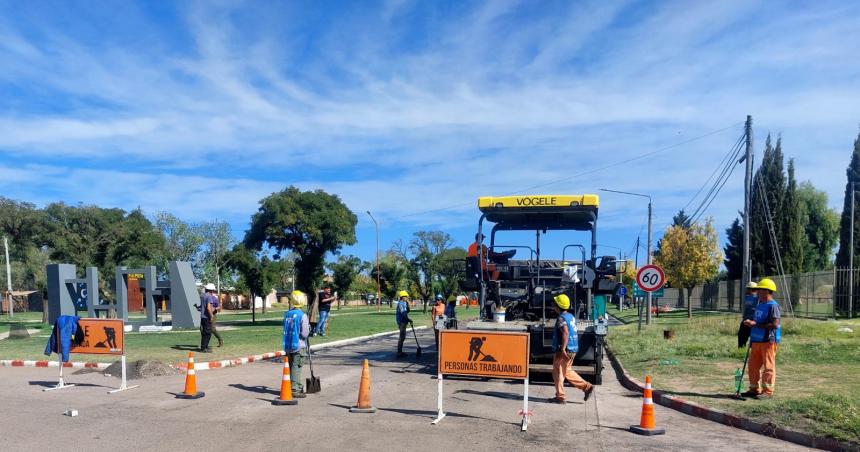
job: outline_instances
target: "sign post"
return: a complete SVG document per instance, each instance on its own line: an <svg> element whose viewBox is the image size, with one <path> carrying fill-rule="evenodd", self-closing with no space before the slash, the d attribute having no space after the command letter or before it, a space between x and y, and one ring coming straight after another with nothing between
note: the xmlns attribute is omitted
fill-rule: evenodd
<svg viewBox="0 0 860 452"><path fill-rule="evenodd" d="M121 384L119 388L107 392L114 393L139 387L139 385L127 386L126 359L124 347L124 323L122 319L109 319L81 318L77 322L83 333L83 339L79 345L71 344L70 353L120 355L121 369ZM63 367L62 356L58 356L60 371L60 378L57 386L45 390L51 390L74 386L65 384L63 378Z"/></svg>
<svg viewBox="0 0 860 452"><path fill-rule="evenodd" d="M650 317L651 297L652 293L658 290L662 291L662 289L665 284L665 275L662 269L658 265L649 264L642 267L637 271L636 280L636 284L634 287L634 296L637 288L647 293L648 297L647 311L646 316L650 323ZM641 331L642 315L642 311L640 308L639 313L638 330ZM650 252L649 254L649 262L650 260ZM662 296L662 292L658 295Z"/></svg>
<svg viewBox="0 0 860 452"><path fill-rule="evenodd" d="M446 415L443 406L443 375L457 375L512 379L522 379L524 383L523 409L518 413L522 416L521 430L526 432L531 416L528 406L528 397L529 373L528 369L530 337L528 333L505 333L482 331L440 330L440 349L437 367L438 391L438 416L431 424L438 424Z"/></svg>

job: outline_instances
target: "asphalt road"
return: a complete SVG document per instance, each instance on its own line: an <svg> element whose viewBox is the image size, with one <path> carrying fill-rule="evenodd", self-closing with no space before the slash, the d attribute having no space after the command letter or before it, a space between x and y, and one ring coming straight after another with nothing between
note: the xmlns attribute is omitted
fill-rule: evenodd
<svg viewBox="0 0 860 452"><path fill-rule="evenodd" d="M106 392L118 385L118 379L93 372L67 372L67 381L80 386L43 393L42 388L56 382L56 369L0 367L0 450L315 450L475 450L479 451L514 450L803 450L796 445L701 420L656 405L656 420L668 433L660 437L643 437L627 432L628 425L638 423L642 396L623 389L616 381L607 362L605 384L596 391L596 403L583 404L577 390L570 387L566 406L543 403L554 394L551 382L531 382L530 407L535 413L527 432L521 432L518 412L522 406L522 383L502 380L445 379L446 418L438 425L429 424L436 416L435 352L430 330L418 334L425 347L423 358L415 359L413 340L408 360L394 360L396 337L387 337L334 350L319 351L315 356L316 373L322 380L323 392L301 399L298 406L273 406L270 402L278 393L282 363L265 362L198 373L198 387L207 394L200 400L178 400L173 395L183 390L184 376L157 377L135 381L142 387L114 395ZM355 403L363 358L371 360L372 402L379 411L374 414L352 414L347 409ZM65 409L78 409L78 417L63 416Z"/></svg>

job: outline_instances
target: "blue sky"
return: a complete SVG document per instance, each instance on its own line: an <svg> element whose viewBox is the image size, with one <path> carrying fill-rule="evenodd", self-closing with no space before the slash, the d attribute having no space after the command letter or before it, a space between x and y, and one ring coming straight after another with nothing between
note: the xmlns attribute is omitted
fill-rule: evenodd
<svg viewBox="0 0 860 452"><path fill-rule="evenodd" d="M860 122L860 8L857 2L407 2L178 2L0 2L0 195L42 204L57 200L171 212L189 221L228 220L240 236L261 198L290 184L337 193L359 217L357 245L344 250L370 260L375 246L373 224L364 212L370 209L380 221L382 248L421 229L443 229L465 246L475 230L477 196L532 192L561 193L593 192L602 187L653 194L658 232L691 199L741 133L746 114L753 115L758 153L768 132L782 135L787 156L797 158L797 176L829 192L832 207L841 207L845 171ZM638 198L602 194L600 243L605 254L632 253L636 235L643 231L646 208ZM743 202L740 168L708 211L722 234ZM657 150L655 155L619 164Z"/></svg>

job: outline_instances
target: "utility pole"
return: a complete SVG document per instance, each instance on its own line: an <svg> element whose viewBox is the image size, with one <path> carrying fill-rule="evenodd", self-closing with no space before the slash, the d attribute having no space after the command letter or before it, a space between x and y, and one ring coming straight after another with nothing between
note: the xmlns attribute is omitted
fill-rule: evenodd
<svg viewBox="0 0 860 452"><path fill-rule="evenodd" d="M13 311L14 313L13 304L12 294L11 275L11 268L9 256L8 245L8 240L6 236L4 236L3 241L4 241L5 257L6 266L7 286L8 314L9 313L9 318L13 317Z"/></svg>
<svg viewBox="0 0 860 452"><path fill-rule="evenodd" d="M849 233L849 318L853 318L854 294L854 240L855 218L855 184L852 174L852 179L850 183L851 193L851 217ZM8 261L8 254L7 256L7 263Z"/></svg>
<svg viewBox="0 0 860 452"><path fill-rule="evenodd" d="M750 254L750 218L751 196L752 181L753 161L752 128L752 117L748 114L745 126L745 135L746 151L744 156L740 161L745 161L746 165L745 176L744 199L744 208L743 253L741 283L741 287L745 287L748 282L752 280Z"/></svg>
<svg viewBox="0 0 860 452"><path fill-rule="evenodd" d="M648 219L647 242L647 263L649 266L652 262L652 204L651 197L648 196L649 201L648 206ZM648 291L647 294L647 302L646 325L651 325L652 323L651 309L652 305L652 292Z"/></svg>
<svg viewBox="0 0 860 452"><path fill-rule="evenodd" d="M379 228L377 222L369 210L365 212L370 216L375 226L376 236L376 254L377 284L377 295L376 302L377 312L381 311L380 310L381 302L380 267L379 240Z"/></svg>
<svg viewBox="0 0 860 452"><path fill-rule="evenodd" d="M636 244L635 261L635 268L638 269L639 247L640 249L640 238L641 237L637 236Z"/></svg>

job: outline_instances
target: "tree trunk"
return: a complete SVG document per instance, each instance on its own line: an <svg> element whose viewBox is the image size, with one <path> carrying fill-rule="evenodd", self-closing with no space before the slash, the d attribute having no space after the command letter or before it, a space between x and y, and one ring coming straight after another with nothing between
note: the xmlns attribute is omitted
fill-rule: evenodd
<svg viewBox="0 0 860 452"><path fill-rule="evenodd" d="M256 324L255 313L255 308L254 293L250 291L250 296L249 301L250 299L250 305L252 313L252 324Z"/></svg>
<svg viewBox="0 0 860 452"><path fill-rule="evenodd" d="M688 287L687 290L687 306L688 318L691 319L692 317L692 302L691 297L694 287Z"/></svg>

